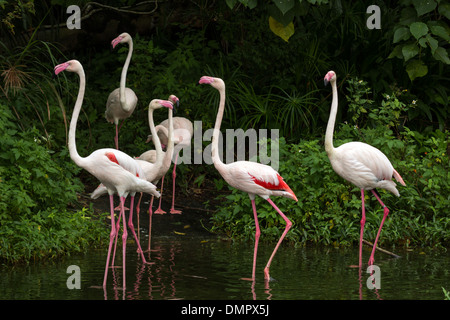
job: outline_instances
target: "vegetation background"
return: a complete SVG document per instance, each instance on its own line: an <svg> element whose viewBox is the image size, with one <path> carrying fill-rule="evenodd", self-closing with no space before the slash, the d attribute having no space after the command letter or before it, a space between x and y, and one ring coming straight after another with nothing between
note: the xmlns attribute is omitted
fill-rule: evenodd
<svg viewBox="0 0 450 320"><path fill-rule="evenodd" d="M331 68L338 74L339 110L335 134L336 146L351 140L365 141L383 151L406 182L407 187L399 187L400 199L384 191L382 196L392 212L384 227L380 246L448 246L450 238L449 146L448 115L450 80L449 76L450 4L442 0L371 1L380 8L380 29L369 29L365 23L371 15L362 1L336 0L230 0L222 1L200 0L151 1L117 0L103 4L81 0L0 0L0 260L14 262L56 256L82 250L107 238L106 216L94 214L91 206L84 206L80 200L83 194L90 192L98 182L74 165L66 147L69 121L78 88L78 79L66 74L52 81L53 67L59 62L77 58L83 65L87 76L87 91L77 130L77 142L80 154L88 154L97 148L113 146L114 127L104 119L106 97L118 84L128 47L110 53L109 42L123 31L133 35L134 51L126 85L135 91L139 99L138 106L121 130L120 144L129 155L138 155L150 148L145 143L148 132L147 113L150 99L176 94L181 100L180 116L202 121L204 130L213 127L218 103L217 92L196 85L202 75L218 76L225 80L227 87L227 106L222 128L257 128L279 129L280 173L299 198L298 204L283 198L275 200L295 224L286 238L298 245L315 243L338 246L357 243L361 206L358 190L333 173L322 145L331 102L331 89L323 87L323 77ZM247 195L227 187L212 165L185 165L178 168L179 190L189 194L190 186L212 184L223 206L217 207L204 203L215 212L210 215L212 231L236 239L253 239L254 223ZM284 228L284 221L263 201L258 199L258 210L264 241L276 240ZM367 197L367 239L373 239L383 214L377 203ZM81 8L81 29L68 29L66 8L74 4ZM162 121L165 116L157 114L156 121Z"/></svg>

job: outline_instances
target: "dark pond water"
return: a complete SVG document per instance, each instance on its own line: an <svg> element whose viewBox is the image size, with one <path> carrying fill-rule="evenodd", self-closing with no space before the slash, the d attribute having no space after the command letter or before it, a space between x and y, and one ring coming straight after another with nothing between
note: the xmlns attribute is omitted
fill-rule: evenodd
<svg viewBox="0 0 450 320"><path fill-rule="evenodd" d="M395 259L377 251L375 258L380 270L380 289L368 289L366 283L369 275L364 268L360 274L359 269L348 267L358 262L358 249L310 248L297 248L290 246L281 246L271 266L271 276L276 280L265 284L263 270L273 248L273 244L260 243L256 281L252 283L239 278L251 276L253 244L226 242L210 238L199 238L173 234L172 236L158 236L153 238L153 248L159 251L150 253L154 264L144 266L136 252L134 243L127 244L127 258L126 291L122 290L122 269L111 269L106 290L93 288L102 285L106 252L107 248L92 250L85 254L67 257L56 262L44 262L21 266L0 266L0 299L106 299L167 300L171 299L210 300L243 300L344 299L348 300L405 299L444 299L443 287L450 291L450 253L440 250L397 252L403 257ZM80 289L68 289L66 282L71 273L67 273L67 269L71 264L80 267ZM370 252L368 247L364 253L368 260ZM117 262L121 264L120 253Z"/></svg>

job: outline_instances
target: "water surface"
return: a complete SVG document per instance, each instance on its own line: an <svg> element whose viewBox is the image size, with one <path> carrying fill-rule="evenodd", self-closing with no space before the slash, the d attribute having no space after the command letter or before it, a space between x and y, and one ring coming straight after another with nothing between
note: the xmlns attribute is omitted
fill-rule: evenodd
<svg viewBox="0 0 450 320"><path fill-rule="evenodd" d="M127 246L127 259L126 290L122 291L122 268L110 269L106 291L94 287L102 285L107 248L91 250L87 253L66 257L55 262L40 262L24 265L0 267L0 299L107 299L166 300L174 299L205 300L283 300L336 299L354 300L399 299L444 300L443 288L450 291L450 253L443 250L412 251L396 252L402 257L396 259L379 252L375 256L375 264L380 267L380 289L368 289L366 283L369 276L364 267L361 271L348 266L358 263L358 248L297 248L287 245L281 246L271 266L270 273L275 280L268 283L264 281L263 269L273 249L274 244L260 243L257 265L257 278L255 282L244 281L239 278L251 276L253 248L253 243L236 243L213 238L189 237L174 234L170 236L158 236L153 239L153 249L158 250L150 254L151 265L143 265L136 251L136 245L130 241ZM69 276L66 269L71 265L80 266L81 288L68 290L66 282ZM121 266L121 246L115 263ZM370 256L370 250L367 246L364 252L365 260Z"/></svg>

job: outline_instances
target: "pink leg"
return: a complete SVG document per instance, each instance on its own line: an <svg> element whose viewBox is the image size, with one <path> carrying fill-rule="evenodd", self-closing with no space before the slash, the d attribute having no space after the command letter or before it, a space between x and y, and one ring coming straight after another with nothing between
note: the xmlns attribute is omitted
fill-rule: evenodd
<svg viewBox="0 0 450 320"><path fill-rule="evenodd" d="M152 251L151 250L151 238L152 220L152 213L153 215L152 207L154 199L154 196L151 197L151 202L149 208L149 233L148 248L148 252Z"/></svg>
<svg viewBox="0 0 450 320"><path fill-rule="evenodd" d="M128 226L130 229L132 233L137 244L138 250L139 254L140 253L142 260L144 264L147 264L147 262L145 258L139 241L135 232L134 227L132 220L133 212L134 200L134 196L131 196L131 206L129 218L128 222Z"/></svg>
<svg viewBox="0 0 450 320"><path fill-rule="evenodd" d="M158 214L163 214L167 213L165 211L161 209L162 196L163 192L163 187L164 177L163 175L161 182L161 195L160 197L158 209L153 213Z"/></svg>
<svg viewBox="0 0 450 320"><path fill-rule="evenodd" d="M120 223L122 216L121 212L122 210L122 205L124 204L120 203L118 207L120 208L119 217L116 225L116 229L117 231L115 236L114 247L113 255L111 264L111 268L114 268L115 255L116 253L117 241L120 228Z"/></svg>
<svg viewBox="0 0 450 320"><path fill-rule="evenodd" d="M362 210L362 217L360 223L361 227L360 232L359 254L359 268L363 267L362 266L362 258L363 236L365 223L366 219L365 212L365 200L364 189L361 189Z"/></svg>
<svg viewBox="0 0 450 320"><path fill-rule="evenodd" d="M110 201L111 221L111 225L110 240L107 257L104 276L103 287L104 288L106 287L107 277L108 273L110 256L112 247L113 240L115 239L116 231L114 212L113 207L114 209L113 199L113 195L110 195Z"/></svg>
<svg viewBox="0 0 450 320"><path fill-rule="evenodd" d="M368 265L373 265L374 263L374 255L376 248L377 242L379 238L381 231L383 225L386 218L389 213L389 210L382 201L381 199L375 190L372 190L373 195L375 196L382 207L384 211L383 217L377 234L373 247L371 255L369 260Z"/></svg>
<svg viewBox="0 0 450 320"><path fill-rule="evenodd" d="M265 275L265 279L266 281L270 281L269 269L273 258L280 245L290 228L291 228L292 224L290 221L280 210L273 202L269 197L267 200L275 209L281 216L284 220L285 220L286 224L285 230L279 240L271 256L270 257L268 262L264 270Z"/></svg>
<svg viewBox="0 0 450 320"><path fill-rule="evenodd" d="M140 242L140 222L139 224L140 220L140 205L143 194L141 191L140 196L137 207L136 206L137 220L138 237L138 239Z"/></svg>
<svg viewBox="0 0 450 320"><path fill-rule="evenodd" d="M174 208L175 196L175 189L176 171L176 166L178 157L178 153L177 153L175 161L172 175L173 179L173 191L172 202L172 206L170 210L170 213L173 214L180 214L183 212Z"/></svg>
<svg viewBox="0 0 450 320"><path fill-rule="evenodd" d="M253 261L252 278L241 278L241 280L255 281L256 265L258 246L260 235L260 229L259 225L258 220L255 203L255 199L251 200L254 217L256 230L255 235L255 241L254 250Z"/></svg>
<svg viewBox="0 0 450 320"><path fill-rule="evenodd" d="M118 137L119 129L117 124L116 127L116 134L114 139L115 143L115 146L117 150L119 149L118 144Z"/></svg>
<svg viewBox="0 0 450 320"><path fill-rule="evenodd" d="M127 231L125 215L125 211L122 209L121 214L123 217L123 233L122 237L123 253L123 290L125 290L126 286L126 244L128 232ZM126 197L121 197L121 202L124 208L125 198Z"/></svg>

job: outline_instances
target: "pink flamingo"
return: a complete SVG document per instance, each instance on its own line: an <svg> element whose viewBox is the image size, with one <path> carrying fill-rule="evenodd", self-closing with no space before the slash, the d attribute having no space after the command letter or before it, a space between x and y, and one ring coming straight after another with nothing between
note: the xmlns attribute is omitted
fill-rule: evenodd
<svg viewBox="0 0 450 320"><path fill-rule="evenodd" d="M133 42L131 36L127 33L123 33L110 42L113 48L120 43L129 43L129 51L121 74L120 87L112 91L108 97L106 107L105 116L108 122L114 123L116 128L115 143L116 149L119 149L118 144L118 136L120 129L118 125L120 119L126 119L132 114L137 104L138 99L135 93L132 89L125 87L127 73L133 50Z"/></svg>
<svg viewBox="0 0 450 320"><path fill-rule="evenodd" d="M193 133L193 125L191 121L186 118L182 117L173 117L174 137L175 149L176 156L174 162L174 166L172 174L173 182L172 186L173 190L172 203L170 211L171 214L180 214L183 212L181 210L177 210L174 208L175 196L175 191L176 169L178 157L181 150L185 147L190 146ZM167 145L168 141L168 120L165 120L156 127L160 140L163 145ZM163 214L167 212L165 212L159 208L155 213ZM162 184L164 179L164 175L162 178ZM162 197L160 197L160 205L161 203Z"/></svg>
<svg viewBox="0 0 450 320"><path fill-rule="evenodd" d="M167 119L157 126L155 128L155 133L151 132L152 134L148 136L147 142L153 139L155 145L155 139L157 139L162 146L162 148L167 147L167 152L163 152L164 156L164 160L163 164L160 168L161 188L161 195L163 192L164 177L170 167L172 159L173 153L173 147L175 142L180 143L180 138L175 136L175 119L180 118L176 116L173 120L173 126L172 141L168 140L169 133L168 130L170 130L169 123L169 119ZM150 150L143 153L139 158L150 162L154 162L158 157L158 151ZM163 214L167 213L161 208L162 200L161 196L159 200L159 207L155 210L154 214ZM170 95L169 100L175 105L179 106L179 99L174 95ZM181 211L177 212L174 208L174 198L172 198L172 204L171 213L181 213ZM173 192L176 185L173 182ZM191 139L189 137L189 144ZM180 130L178 130L178 136Z"/></svg>
<svg viewBox="0 0 450 320"><path fill-rule="evenodd" d="M371 190L373 194L383 208L384 213L373 247L368 264L373 265L376 246L384 222L389 212L389 210L382 201L376 188L382 188L387 190L399 197L399 193L396 187L396 183L392 181L392 176L400 183L405 186L405 183L402 178L392 165L386 156L379 150L367 144L359 142L352 142L346 143L336 148L333 147L333 134L338 105L338 99L336 83L336 75L334 71L329 71L324 78L325 85L331 83L333 96L329 120L326 131L325 142L325 149L327 153L331 164L335 172L344 179L352 183L361 189L362 209L362 214L360 234L359 268L362 264L362 244L365 221L364 190Z"/></svg>
<svg viewBox="0 0 450 320"><path fill-rule="evenodd" d="M154 138L155 150L151 150L144 153L135 159L135 160L141 168L145 174L145 178L150 182L156 185L162 174L164 174L170 166L171 155L169 145L168 148L168 152L165 153L163 150L155 129L153 117L153 111L165 106L169 109L168 113L169 127L169 137L172 132L170 129L172 124L173 106L171 101L166 101L155 99L150 102L148 114L150 130L157 139L156 141ZM106 187L102 184L100 184L91 195L91 198L96 199L102 195L107 193ZM150 251L151 233L152 209L153 198L153 195L149 209L149 249ZM141 193L136 210L138 219L138 239L140 239L139 225L140 205L142 197L142 191ZM147 157L151 157L153 161L149 162ZM173 152L173 142L172 144L172 154ZM120 220L118 222L119 225Z"/></svg>
<svg viewBox="0 0 450 320"><path fill-rule="evenodd" d="M119 150L109 148L99 149L93 152L87 157L81 157L77 151L75 139L77 122L83 101L85 90L85 75L82 65L76 60L71 60L61 64L57 65L54 70L56 76L63 71L76 72L80 78L80 86L71 121L69 131L69 151L71 159L79 166L83 168L100 180L102 184L106 187L110 197L111 219L111 228L110 239L104 277L103 286L105 289L107 278L109 261L111 252L112 243L117 231L114 221L113 194L118 193L122 206L120 214L123 218L123 225L124 229L122 238L123 244L123 286L125 289L125 262L127 231L125 223L124 203L127 196L136 192L144 192L158 196L160 195L153 184L145 180L145 174L134 159ZM145 264L146 262L142 253L142 259ZM133 234L136 240L136 235L132 229ZM131 200L133 205L133 195ZM140 244L137 242L139 248Z"/></svg>
<svg viewBox="0 0 450 320"><path fill-rule="evenodd" d="M285 229L268 261L264 271L266 281L270 280L269 270L272 260L282 241L292 225L290 221L273 202L269 197L272 196L281 196L298 201L294 193L279 174L272 167L255 162L245 161L241 161L225 164L220 160L218 149L218 139L225 106L225 84L222 79L204 76L199 81L200 84L209 84L220 92L220 102L213 134L212 147L212 159L215 167L227 183L233 187L248 193L251 201L256 227L254 253L252 275L252 279L244 278L243 280L255 281L255 272L257 252L260 232L255 203L255 196L258 195L269 202L285 221L286 225Z"/></svg>

